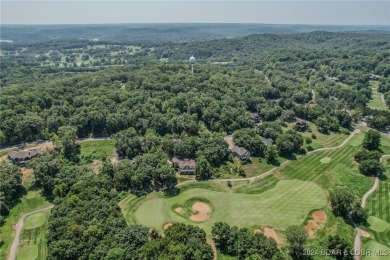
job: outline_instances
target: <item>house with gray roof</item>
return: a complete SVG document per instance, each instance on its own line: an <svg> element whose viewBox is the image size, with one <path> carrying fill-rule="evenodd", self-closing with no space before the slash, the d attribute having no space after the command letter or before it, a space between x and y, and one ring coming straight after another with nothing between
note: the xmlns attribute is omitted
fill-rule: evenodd
<svg viewBox="0 0 390 260"><path fill-rule="evenodd" d="M178 158L179 157L175 157L172 159L172 163L178 167L178 171L180 174L187 175L195 174L196 172L196 164L195 160L186 158L182 159Z"/></svg>

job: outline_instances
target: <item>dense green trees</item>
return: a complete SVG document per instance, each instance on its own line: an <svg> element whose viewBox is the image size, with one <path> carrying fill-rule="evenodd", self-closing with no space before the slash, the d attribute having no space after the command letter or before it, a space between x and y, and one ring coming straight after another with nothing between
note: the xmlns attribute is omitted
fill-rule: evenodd
<svg viewBox="0 0 390 260"><path fill-rule="evenodd" d="M21 178L22 174L21 175L20 169L12 165L9 165L4 162L0 162L0 220L0 224L2 224L2 220L8 213L10 208L14 203L21 195L23 190Z"/></svg>
<svg viewBox="0 0 390 260"><path fill-rule="evenodd" d="M226 223L222 222L218 222L213 225L212 232L213 240L218 250L225 254L237 257L237 259L278 259L278 257L281 257L281 253L278 248L276 243L273 239L265 237L263 234L255 234L246 228L238 228L235 226L231 227Z"/></svg>
<svg viewBox="0 0 390 260"><path fill-rule="evenodd" d="M375 176L379 177L383 174L384 170L384 168L382 164L377 160L373 159L366 159L368 160L361 161L359 167L359 171L363 174L369 176Z"/></svg>
<svg viewBox="0 0 390 260"><path fill-rule="evenodd" d="M344 188L338 187L331 191L330 196L331 203L332 209L335 215L338 216L348 217L348 216L352 209L353 208L354 198L353 194L346 189Z"/></svg>
<svg viewBox="0 0 390 260"><path fill-rule="evenodd" d="M233 136L234 140L234 143L238 146L244 147L245 148L251 152L251 155L258 156L264 156L265 154L265 150L266 148L262 141L262 138L258 135L254 129L242 129L234 132Z"/></svg>
<svg viewBox="0 0 390 260"><path fill-rule="evenodd" d="M379 150L381 143L380 139L381 137L380 133L378 131L370 130L365 133L365 136L362 144L364 149L371 150Z"/></svg>
<svg viewBox="0 0 390 260"><path fill-rule="evenodd" d="M116 145L116 147L117 151L124 155L125 157L130 158L135 157L135 156L140 154L142 149L142 146L141 137L139 136L134 128L128 128L130 129L123 130L119 132L115 135Z"/></svg>
<svg viewBox="0 0 390 260"><path fill-rule="evenodd" d="M304 142L303 136L299 133L293 130L288 130L286 133L279 135L277 139L276 140L276 146L280 154L287 156L289 156L293 153L295 152L299 152Z"/></svg>
<svg viewBox="0 0 390 260"><path fill-rule="evenodd" d="M286 239L289 245L290 252L289 250L289 252L293 259L304 259L308 257L304 254L304 250L307 239L307 234L304 228L299 226L288 226L286 230Z"/></svg>

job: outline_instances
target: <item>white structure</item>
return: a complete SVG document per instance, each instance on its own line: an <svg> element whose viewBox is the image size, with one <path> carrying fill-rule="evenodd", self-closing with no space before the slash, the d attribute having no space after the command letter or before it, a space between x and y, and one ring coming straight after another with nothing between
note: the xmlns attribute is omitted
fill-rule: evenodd
<svg viewBox="0 0 390 260"><path fill-rule="evenodd" d="M195 61L195 60L194 56L191 56L189 60L190 60L192 72L192 74L194 74L194 70L193 65Z"/></svg>

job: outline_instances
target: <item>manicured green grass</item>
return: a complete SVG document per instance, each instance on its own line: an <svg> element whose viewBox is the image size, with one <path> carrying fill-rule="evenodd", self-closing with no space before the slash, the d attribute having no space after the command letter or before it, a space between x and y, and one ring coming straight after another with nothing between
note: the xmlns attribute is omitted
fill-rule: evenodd
<svg viewBox="0 0 390 260"><path fill-rule="evenodd" d="M368 198L366 209L370 216L371 215L377 217L389 223L390 223L390 162L390 158L385 158L383 162L385 166L385 176L387 177L380 181L379 185L375 192Z"/></svg>
<svg viewBox="0 0 390 260"><path fill-rule="evenodd" d="M372 98L367 105L369 108L374 109L382 110L386 110L388 109L384 102L382 102L380 95L380 94L378 91L378 82L376 81L370 81L370 84L372 92Z"/></svg>
<svg viewBox="0 0 390 260"><path fill-rule="evenodd" d="M371 187L373 180L359 173L358 165L354 160L354 156L358 149L358 148L347 144L341 148L332 150L321 151L305 156L301 157L297 160L283 166L280 170L283 176L284 176L288 179L297 179L314 182L327 189L331 189L340 185L345 186L357 195L361 196ZM325 158L330 158L331 160L327 159L328 163L320 162ZM354 136L351 141L360 137Z"/></svg>
<svg viewBox="0 0 390 260"><path fill-rule="evenodd" d="M27 229L33 229L41 226L45 223L46 217L47 216L43 213L37 213L35 214L30 215L25 219L24 228Z"/></svg>
<svg viewBox="0 0 390 260"><path fill-rule="evenodd" d="M18 253L18 259L22 251L22 257L24 251L31 247L37 247L37 253L35 258L27 258L25 257L21 259L37 259L42 260L46 259L47 253L47 221L50 214L50 210L46 210L46 211L33 214L28 216L25 221L19 245L20 245Z"/></svg>
<svg viewBox="0 0 390 260"><path fill-rule="evenodd" d="M235 190L238 193L256 194L261 193L267 190L274 188L279 180L278 178L273 175L270 175L264 178L260 179L259 179L249 183L250 184L245 184L239 187Z"/></svg>
<svg viewBox="0 0 390 260"><path fill-rule="evenodd" d="M386 245L381 244L374 240L369 240L365 245L365 249L369 249L370 251L370 255L364 256L363 259L366 260L382 260L389 259L390 255L390 248L385 246ZM387 251L387 255L383 256L379 255L376 255L381 252L386 253Z"/></svg>
<svg viewBox="0 0 390 260"><path fill-rule="evenodd" d="M115 141L113 140L100 140L96 141L88 141L80 143L81 149L81 157L93 160L94 159L101 160L101 159L109 157L111 155L115 148Z"/></svg>
<svg viewBox="0 0 390 260"><path fill-rule="evenodd" d="M1 228L1 239L4 243L0 249L0 259L6 259L15 234L15 232L12 225L17 223L21 216L26 213L34 210L39 208L43 208L48 206L51 204L45 200L41 195L39 191L29 191L26 195L22 197L20 202L15 206L11 210L8 216L5 220L5 222Z"/></svg>
<svg viewBox="0 0 390 260"><path fill-rule="evenodd" d="M255 225L267 225L281 229L285 229L289 225L301 225L311 210L325 207L327 203L326 192L317 185L313 183L296 180L282 180L277 183L275 187L260 194L248 194L228 192L223 192L206 189L196 188L188 189L179 193L179 195L172 197L147 198L135 209L135 222L141 224L161 230L164 223L169 222L179 222L196 225L202 228L210 235L212 225L216 222L223 221L241 227L251 227ZM213 210L208 221L201 223L194 223L173 211L172 206L183 203L194 197L203 197L210 201Z"/></svg>
<svg viewBox="0 0 390 260"><path fill-rule="evenodd" d="M26 246L21 248L18 253L17 258L17 260L33 260L38 259L39 249L37 244L31 244L33 245Z"/></svg>
<svg viewBox="0 0 390 260"><path fill-rule="evenodd" d="M370 229L377 232L382 232L386 230L386 229L390 227L390 225L386 222L378 218L373 216L369 216L367 220Z"/></svg>

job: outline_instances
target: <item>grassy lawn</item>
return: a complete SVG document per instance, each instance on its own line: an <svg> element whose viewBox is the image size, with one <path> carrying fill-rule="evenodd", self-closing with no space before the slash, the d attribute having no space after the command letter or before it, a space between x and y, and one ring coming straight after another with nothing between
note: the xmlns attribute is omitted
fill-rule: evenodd
<svg viewBox="0 0 390 260"><path fill-rule="evenodd" d="M367 105L369 108L374 109L382 110L386 110L388 109L384 102L382 102L380 95L380 94L378 91L378 82L376 81L370 81L370 85L372 90L372 98Z"/></svg>
<svg viewBox="0 0 390 260"><path fill-rule="evenodd" d="M346 186L348 188L357 195L362 196L371 186L374 180L359 173L358 165L354 160L354 154L358 151L358 147L347 144L341 148L337 149L317 152L306 156L301 157L297 160L290 163L282 167L280 171L285 178L290 179L296 179L314 182L326 189L330 189L338 185ZM361 134L354 136L351 140L351 142L356 143L355 139L359 139Z"/></svg>
<svg viewBox="0 0 390 260"><path fill-rule="evenodd" d="M84 158L92 160L96 159L97 160L101 160L101 159L109 157L113 152L115 148L115 141L113 140L100 140L96 141L88 141L80 143L81 149L81 157Z"/></svg>
<svg viewBox="0 0 390 260"><path fill-rule="evenodd" d="M26 213L37 209L46 207L51 204L48 202L41 196L39 191L30 191L22 197L20 203L19 203L11 209L9 216L5 220L4 224L1 228L1 238L4 243L0 250L0 259L5 259L8 254L11 245L15 235L13 226L12 225L17 223L21 216Z"/></svg>
<svg viewBox="0 0 390 260"><path fill-rule="evenodd" d="M31 245L22 247L18 253L17 258L17 260L33 260L38 259L39 252L39 248L38 245L34 244Z"/></svg>
<svg viewBox="0 0 390 260"><path fill-rule="evenodd" d="M327 203L326 192L317 185L313 183L296 180L281 180L274 187L265 191L260 194L249 194L217 191L208 189L198 188L188 189L180 192L179 195L172 197L165 197L161 194L154 193L138 203L134 203L134 196L130 196L128 203L133 205L134 214L129 218L125 211L125 217L129 223L137 223L161 230L164 224L168 222L179 222L196 225L202 228L209 234L214 223L220 221L224 221L232 225L236 225L240 227L251 227L257 225L261 226L266 225L280 229L284 229L290 225L301 225L311 210L325 207ZM206 198L211 203L212 211L210 218L206 221L201 223L196 223L179 215L174 210L177 204L185 204L185 202L196 197ZM131 210L129 205L127 212Z"/></svg>
<svg viewBox="0 0 390 260"><path fill-rule="evenodd" d="M47 221L50 214L50 210L45 211L37 213L30 215L26 218L21 237L19 250L17 255L17 259L37 259L42 260L46 259L47 255L47 242L46 238L47 232Z"/></svg>
<svg viewBox="0 0 390 260"><path fill-rule="evenodd" d="M387 222L390 223L390 165L389 160L390 158L386 158L383 162L385 166L385 174L386 178L383 180L381 180L377 189L368 199L366 209L370 216L374 216Z"/></svg>

